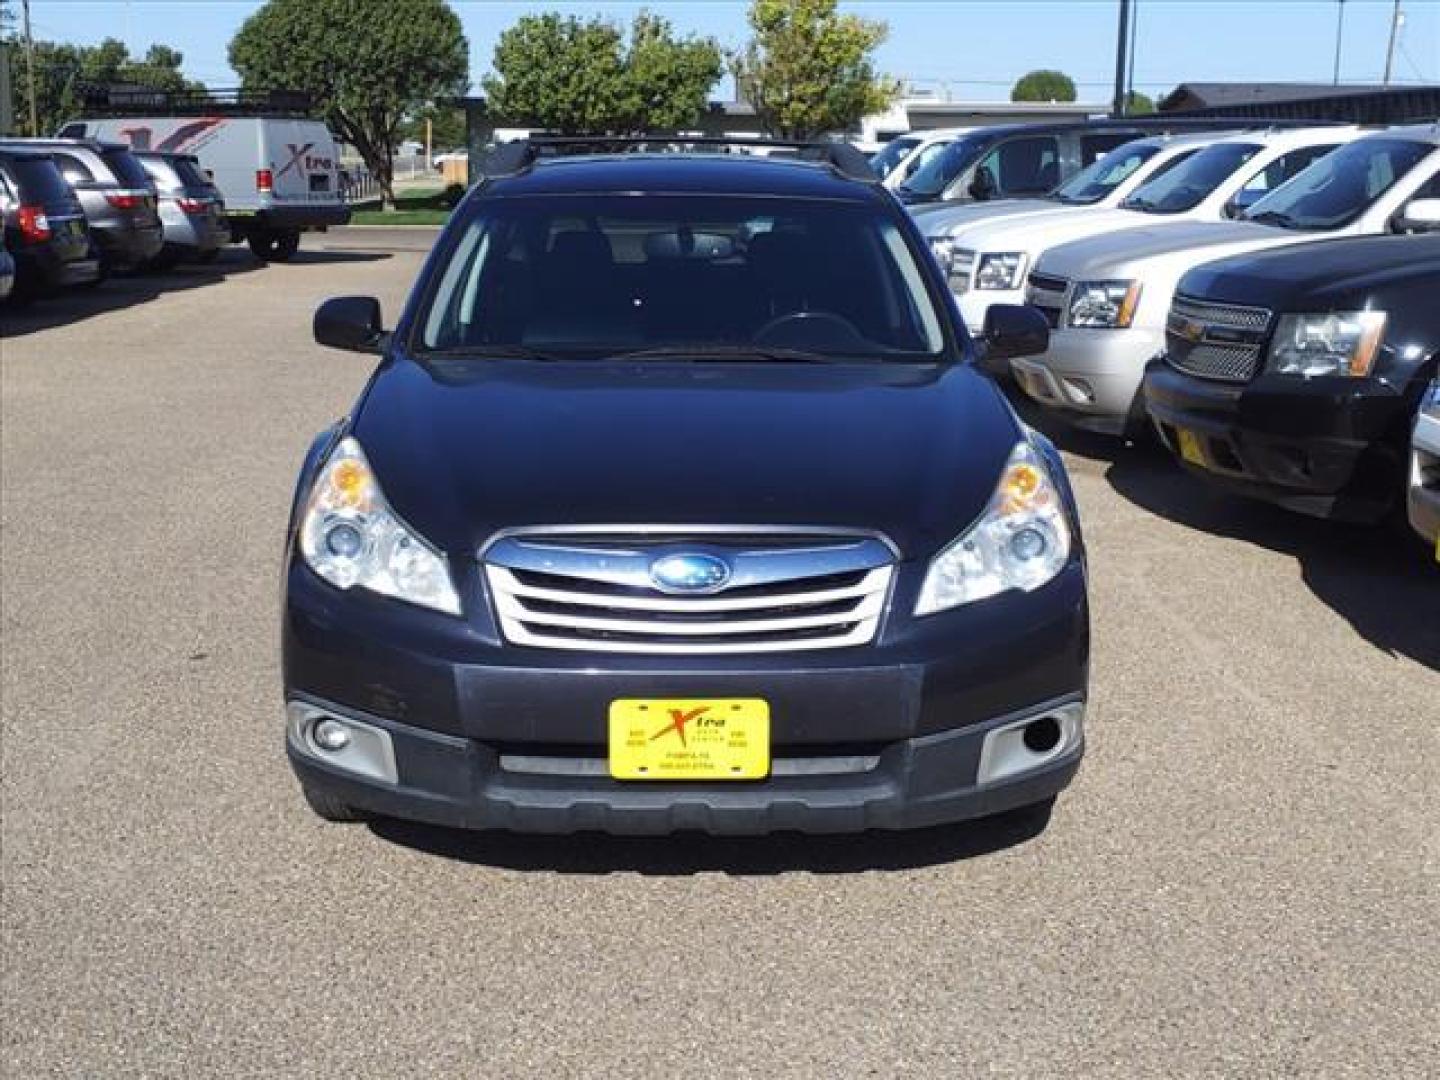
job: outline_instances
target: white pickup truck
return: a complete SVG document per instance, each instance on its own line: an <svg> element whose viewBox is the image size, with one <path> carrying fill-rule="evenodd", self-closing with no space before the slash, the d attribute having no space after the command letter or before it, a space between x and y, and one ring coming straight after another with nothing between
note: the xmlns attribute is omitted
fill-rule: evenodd
<svg viewBox="0 0 1440 1080"><path fill-rule="evenodd" d="M1064 244L1046 251L1028 278L1027 302L1043 311L1053 327L1047 352L1011 362L1011 371L1025 393L1079 427L1110 434L1134 434L1146 421L1140 393L1145 364L1163 349L1166 320L1178 280L1192 267L1231 255L1289 244L1399 230L1405 205L1413 199L1440 197L1440 127L1419 124L1375 132L1331 152L1247 210L1236 221L1137 228Z"/></svg>
<svg viewBox="0 0 1440 1080"><path fill-rule="evenodd" d="M1113 205L1052 209L1044 214L968 222L962 219L946 228L935 216L920 219L933 250L942 262L968 328L975 334L983 327L985 315L992 303L1025 303L1025 278L1050 249L1068 242L1142 228L1169 228L1185 222L1222 222L1232 218L1336 147L1365 134L1361 128L1336 126L1274 130L1258 130L1220 136L1187 136L1209 142L1171 167L1158 172Z"/></svg>

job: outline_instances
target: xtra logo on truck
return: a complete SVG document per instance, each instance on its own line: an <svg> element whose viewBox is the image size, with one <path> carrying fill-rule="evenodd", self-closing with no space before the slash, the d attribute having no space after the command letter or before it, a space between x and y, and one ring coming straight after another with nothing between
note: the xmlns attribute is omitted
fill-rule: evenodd
<svg viewBox="0 0 1440 1080"><path fill-rule="evenodd" d="M291 155L289 161L276 174L276 179L282 177L292 169L301 165L306 172L319 171L332 171L334 162L330 158L310 155L309 151L315 146L314 142L305 145L287 144L287 149Z"/></svg>

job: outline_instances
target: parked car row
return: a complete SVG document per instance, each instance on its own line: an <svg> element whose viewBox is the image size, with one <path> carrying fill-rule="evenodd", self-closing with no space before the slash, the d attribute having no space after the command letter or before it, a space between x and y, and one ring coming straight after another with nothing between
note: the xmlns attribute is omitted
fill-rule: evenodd
<svg viewBox="0 0 1440 1080"><path fill-rule="evenodd" d="M1048 344L1033 355L989 358L985 363L1056 417L1091 431L1133 438L1155 433L1185 466L1216 485L1313 515L1366 522L1404 515L1432 545L1440 532L1440 461L1436 461L1436 379L1440 343L1440 125L1378 129L1332 126L1147 137L1117 148L1038 202L1003 202L914 211L968 326L979 333L995 305L1024 303L1039 311L1050 328Z"/></svg>

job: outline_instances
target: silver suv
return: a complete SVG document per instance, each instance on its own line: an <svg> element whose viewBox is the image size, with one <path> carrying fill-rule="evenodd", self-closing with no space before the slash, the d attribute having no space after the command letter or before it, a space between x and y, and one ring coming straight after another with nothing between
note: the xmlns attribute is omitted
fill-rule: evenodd
<svg viewBox="0 0 1440 1080"><path fill-rule="evenodd" d="M197 158L192 155L150 151L134 152L156 187L164 236L164 248L151 262L152 267L165 268L187 260L210 262L229 240L230 232L224 216L224 205L216 188L200 167Z"/></svg>
<svg viewBox="0 0 1440 1080"><path fill-rule="evenodd" d="M163 231L158 211L156 189L144 167L124 145L89 140L44 138L0 140L0 149L37 149L51 155L80 201L104 269L139 267L159 253L163 244Z"/></svg>

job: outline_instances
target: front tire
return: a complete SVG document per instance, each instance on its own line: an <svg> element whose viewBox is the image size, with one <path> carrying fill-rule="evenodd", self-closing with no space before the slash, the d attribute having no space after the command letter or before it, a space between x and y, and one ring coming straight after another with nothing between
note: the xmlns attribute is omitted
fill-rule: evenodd
<svg viewBox="0 0 1440 1080"><path fill-rule="evenodd" d="M355 823L367 821L370 816L365 812L348 804L331 794L307 784L302 784L302 793L310 809L323 820L335 823Z"/></svg>
<svg viewBox="0 0 1440 1080"><path fill-rule="evenodd" d="M249 234L248 243L253 254L263 262L285 262L292 258L298 250L300 242L300 232L292 230L285 231L268 231Z"/></svg>

